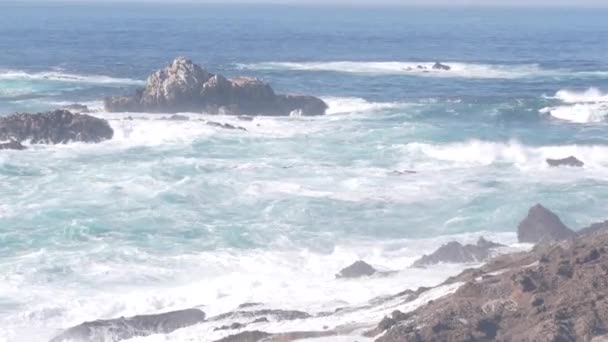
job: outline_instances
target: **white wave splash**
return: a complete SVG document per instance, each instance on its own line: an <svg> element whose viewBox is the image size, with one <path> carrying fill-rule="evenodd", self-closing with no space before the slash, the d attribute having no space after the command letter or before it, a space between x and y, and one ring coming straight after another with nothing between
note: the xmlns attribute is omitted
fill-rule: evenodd
<svg viewBox="0 0 608 342"><path fill-rule="evenodd" d="M583 91L570 90L564 89L558 91L554 96L549 98L558 100L563 103L561 105L542 108L540 112L544 114L548 114L555 118L565 121L576 123L595 123L604 121L608 114L608 93L603 92L597 88L590 88Z"/></svg>
<svg viewBox="0 0 608 342"><path fill-rule="evenodd" d="M585 162L585 168L605 170L608 165L608 147L600 145L559 145L534 147L524 145L516 141L502 143L476 140L472 140L467 142L447 144L410 143L404 146L405 151L412 158L418 157L421 163L430 162L433 167L441 167L441 163L447 163L446 167L451 168L455 164L465 166L486 166L498 163L512 164L519 168L527 170L532 168L541 169L548 169L546 158L556 159L573 156Z"/></svg>
<svg viewBox="0 0 608 342"><path fill-rule="evenodd" d="M144 81L127 78L119 78L102 75L82 75L69 73L65 73L60 71L48 71L32 73L19 70L0 70L0 80L13 80L36 81L43 80L59 82L74 83L103 84L118 84L139 85L144 83Z"/></svg>
<svg viewBox="0 0 608 342"><path fill-rule="evenodd" d="M328 104L329 108L326 114L347 114L356 113L379 112L392 109L406 108L415 104L399 102L370 102L362 98L352 97L324 97L323 100Z"/></svg>
<svg viewBox="0 0 608 342"><path fill-rule="evenodd" d="M554 70L544 69L536 64L504 65L500 65L452 62L444 62L450 66L451 70L436 70L432 69L434 62L383 61L360 62L352 61L332 61L328 62L266 62L250 64L237 64L240 69L261 70L319 71L364 74L412 75L430 77L448 77L494 79L512 79L534 77L546 77L568 75L588 76L608 74L607 72L574 72L570 70Z"/></svg>

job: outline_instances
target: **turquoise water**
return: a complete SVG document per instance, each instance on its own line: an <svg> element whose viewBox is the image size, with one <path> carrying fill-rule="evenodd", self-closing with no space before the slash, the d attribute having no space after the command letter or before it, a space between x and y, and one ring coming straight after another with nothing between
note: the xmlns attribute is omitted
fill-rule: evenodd
<svg viewBox="0 0 608 342"><path fill-rule="evenodd" d="M540 201L554 210L574 229L605 218L604 199L608 193L608 140L605 118L608 113L608 33L605 11L365 9L168 5L30 5L2 3L0 35L0 116L16 111L46 110L74 102L85 103L110 122L115 131L114 140L95 145L35 146L24 152L0 152L0 341L44 341L63 329L81 321L199 306L211 315L229 310L244 302L263 302L276 307L310 310L328 310L417 286L434 284L465 266L443 266L415 272L407 268L414 259L451 239L470 242L482 234L513 245L515 228L530 206ZM103 113L100 102L103 96L130 91L143 83L147 74L182 54L226 75L258 75L281 91L315 94L330 104L328 115L315 118L255 118L252 122L217 115L210 119L246 127L248 131L228 131L191 121L163 122L148 114ZM355 282L336 281L333 274L360 257L381 268L400 271L393 277ZM583 169L548 168L543 160L574 155L586 163ZM450 72L408 72L406 68L439 60L454 67ZM209 340L198 330L142 340ZM417 171L413 174L396 174L405 170Z"/></svg>

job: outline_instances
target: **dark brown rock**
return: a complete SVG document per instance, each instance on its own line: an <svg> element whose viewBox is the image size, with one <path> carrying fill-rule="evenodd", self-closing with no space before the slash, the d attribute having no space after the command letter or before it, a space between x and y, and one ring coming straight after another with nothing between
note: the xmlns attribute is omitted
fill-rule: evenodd
<svg viewBox="0 0 608 342"><path fill-rule="evenodd" d="M363 261L359 260L353 264L343 269L337 274L336 273L336 278L357 278L374 275L377 271L370 265Z"/></svg>
<svg viewBox="0 0 608 342"><path fill-rule="evenodd" d="M555 244L538 245L532 251L500 256L480 268L466 271L445 283L463 283L456 292L433 301L405 315L391 318L396 321L383 335L378 337L377 342L426 341L591 341L608 333L608 251L605 247L608 243L608 231L599 231L592 235L580 235Z"/></svg>
<svg viewBox="0 0 608 342"><path fill-rule="evenodd" d="M475 245L467 244L468 245L463 245L457 242L451 242L442 246L432 254L424 256L413 263L413 267L422 267L442 263L462 263L481 262L486 260L491 256L494 249L499 247L503 247L503 245L488 241L481 237Z"/></svg>
<svg viewBox="0 0 608 342"><path fill-rule="evenodd" d="M139 336L146 336L154 334L166 334L178 329L194 325L205 321L205 313L196 309L188 309L179 311L172 312L154 315L148 315L136 316L128 318L123 317L109 320L101 320L84 323L69 329L60 335L52 339L51 342L115 342Z"/></svg>
<svg viewBox="0 0 608 342"><path fill-rule="evenodd" d="M63 144L71 142L88 142L92 143L101 141L111 139L113 135L113 131L107 121L84 114L74 114L65 110L58 110L51 112L34 114L24 113L19 113L0 118L0 140L29 141L33 144Z"/></svg>
<svg viewBox="0 0 608 342"><path fill-rule="evenodd" d="M527 217L518 225L518 238L519 242L528 243L548 243L563 240L573 236L574 232L564 225L557 215L552 212L541 205L537 204L529 210Z"/></svg>
<svg viewBox="0 0 608 342"><path fill-rule="evenodd" d="M328 107L321 99L311 96L289 95L277 95L269 84L258 79L242 77L228 79L220 75L213 75L184 57L178 57L171 65L154 73L148 78L145 88L139 90L132 96L118 96L106 98L103 103L107 111L114 112L150 112L154 113L203 112L215 114L244 115L242 114L283 116L290 115L323 115Z"/></svg>
<svg viewBox="0 0 608 342"><path fill-rule="evenodd" d="M584 163L575 157L574 156L570 156L570 157L559 159L546 159L546 161L550 166L555 167L562 166L579 167L583 167Z"/></svg>

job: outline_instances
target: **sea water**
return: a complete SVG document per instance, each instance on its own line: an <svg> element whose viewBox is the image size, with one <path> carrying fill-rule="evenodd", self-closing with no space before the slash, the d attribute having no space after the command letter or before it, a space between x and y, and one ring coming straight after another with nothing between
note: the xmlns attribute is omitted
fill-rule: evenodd
<svg viewBox="0 0 608 342"><path fill-rule="evenodd" d="M557 212L573 230L606 218L605 201L608 191L608 31L606 10L363 8L165 4L2 3L0 9L0 115L21 111L44 111L75 103L88 105L93 115L108 119L116 134L112 140L92 145L29 146L27 151L0 151L0 341L46 341L66 328L85 321L197 307L212 315L229 311L246 302L263 302L267 307L317 312L364 304L372 298L439 283L469 265L440 265L418 271L408 268L415 259L449 241L474 242L480 235L517 248L515 230L529 207L539 202ZM103 96L127 93L144 84L147 75L183 54L216 73L261 77L279 91L321 96L330 106L327 115L319 117L258 117L246 122L235 117L188 113L184 115L243 126L247 131L213 128L200 121L161 121L156 114L103 112ZM361 258L383 271L398 271L391 276L358 280L335 280L335 272ZM135 339L139 341L207 341L221 336L205 327L190 327L174 333ZM322 322L270 323L260 328L273 332L321 328L347 322L328 319ZM549 168L544 159L573 156L585 162L584 168ZM394 308L347 316L348 322L375 322ZM419 71L417 65L429 67L437 61L452 66L452 71Z"/></svg>

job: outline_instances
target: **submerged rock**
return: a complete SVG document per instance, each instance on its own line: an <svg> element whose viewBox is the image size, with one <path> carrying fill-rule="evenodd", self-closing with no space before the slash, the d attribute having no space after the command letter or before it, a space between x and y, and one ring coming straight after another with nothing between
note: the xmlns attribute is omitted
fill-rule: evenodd
<svg viewBox="0 0 608 342"><path fill-rule="evenodd" d="M13 140L10 141L5 143L0 143L0 150L24 150L27 148L20 143L20 142Z"/></svg>
<svg viewBox="0 0 608 342"><path fill-rule="evenodd" d="M376 342L428 341L596 341L595 338L608 337L608 282L605 275L608 265L608 232L598 231L593 235L582 235L558 244L537 246L531 251L497 257L481 268L466 271L445 283L462 283L457 290L425 305L401 317L391 317L394 322L388 321L372 332L379 336ZM387 327L383 333L381 327Z"/></svg>
<svg viewBox="0 0 608 342"><path fill-rule="evenodd" d="M336 278L357 278L374 275L378 271L370 265L363 261L359 260L353 264L343 269L337 274L336 273Z"/></svg>
<svg viewBox="0 0 608 342"><path fill-rule="evenodd" d="M138 90L133 96L118 96L106 98L104 102L106 110L113 112L166 112L170 113L183 112L205 112L213 114L219 114L240 115L245 114L282 116L293 115L323 115L328 107L321 99L311 96L289 95L277 95L269 84L258 79L242 77L232 79L228 79L221 75L214 75L184 57L178 57L167 67L154 73L148 78L145 88Z"/></svg>
<svg viewBox="0 0 608 342"><path fill-rule="evenodd" d="M112 138L114 132L107 121L102 119L83 114L74 114L66 110L58 110L50 112L34 114L24 113L19 113L0 118L0 140L29 141L33 144L63 144L71 142L98 142Z"/></svg>
<svg viewBox="0 0 608 342"><path fill-rule="evenodd" d="M555 167L563 166L578 167L583 167L584 163L575 157L574 156L570 156L570 157L559 159L546 159L546 161L550 166Z"/></svg>
<svg viewBox="0 0 608 342"><path fill-rule="evenodd" d="M552 212L541 205L537 204L529 210L527 217L518 225L518 241L524 243L548 243L563 240L573 236L574 232L564 225L557 215Z"/></svg>
<svg viewBox="0 0 608 342"><path fill-rule="evenodd" d="M432 66L432 69L437 70L444 70L446 71L451 70L451 67L447 65L437 62Z"/></svg>
<svg viewBox="0 0 608 342"><path fill-rule="evenodd" d="M475 245L470 244L464 245L454 241L442 246L432 254L424 256L413 263L413 267L422 267L442 263L462 263L479 262L484 261L491 257L493 249L500 247L503 247L503 245L486 240L481 236Z"/></svg>
<svg viewBox="0 0 608 342"><path fill-rule="evenodd" d="M153 315L146 315L106 320L100 320L91 322L87 322L71 328L60 335L52 339L51 342L115 342L139 336L146 336L154 334L166 334L174 331L178 329L194 325L205 321L205 313L197 309L189 309L178 311Z"/></svg>

